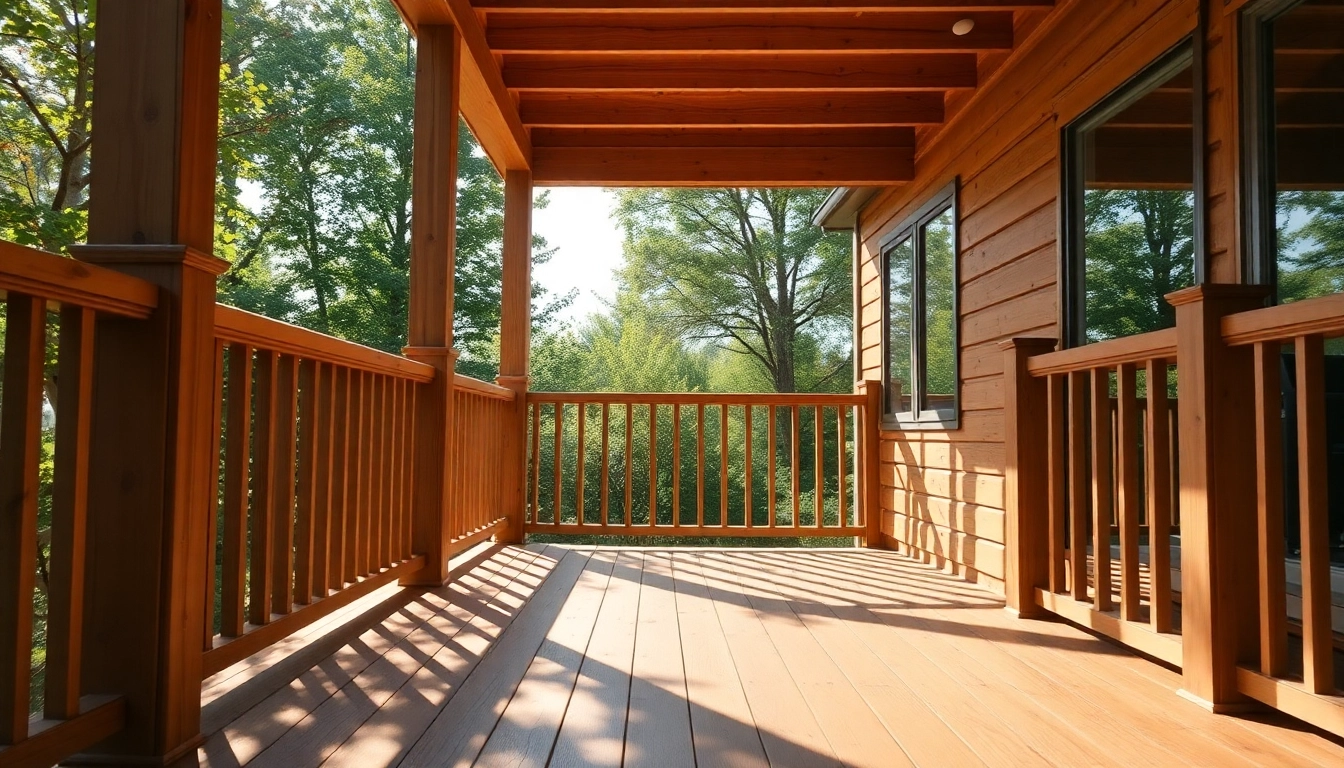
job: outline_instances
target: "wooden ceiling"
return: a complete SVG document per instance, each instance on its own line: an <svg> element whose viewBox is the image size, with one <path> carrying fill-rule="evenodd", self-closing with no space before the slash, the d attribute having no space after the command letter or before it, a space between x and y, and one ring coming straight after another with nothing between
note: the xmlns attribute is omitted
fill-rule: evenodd
<svg viewBox="0 0 1344 768"><path fill-rule="evenodd" d="M462 32L464 47L462 106L464 115L498 168L531 168L537 185L676 185L873 186L899 183L912 177L917 136L935 130L1055 3L1050 0L397 0L410 25L454 22ZM962 19L975 22L968 34L956 35L952 27Z"/></svg>

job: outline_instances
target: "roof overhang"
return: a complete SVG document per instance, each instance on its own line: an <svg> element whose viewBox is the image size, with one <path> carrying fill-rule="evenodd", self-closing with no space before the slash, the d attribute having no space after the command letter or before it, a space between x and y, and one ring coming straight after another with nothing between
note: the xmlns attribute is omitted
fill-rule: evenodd
<svg viewBox="0 0 1344 768"><path fill-rule="evenodd" d="M856 226L858 214L878 190L871 187L839 187L834 189L813 215L812 223L828 231L844 231L853 230Z"/></svg>

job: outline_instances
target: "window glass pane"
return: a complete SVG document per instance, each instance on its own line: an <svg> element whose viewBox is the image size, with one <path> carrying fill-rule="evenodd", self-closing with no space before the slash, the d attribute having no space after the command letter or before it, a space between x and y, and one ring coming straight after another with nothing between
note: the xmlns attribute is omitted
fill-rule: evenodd
<svg viewBox="0 0 1344 768"><path fill-rule="evenodd" d="M1083 332L1080 341L1089 342L1142 333L1174 326L1175 312L1163 296L1193 283L1194 194L1193 99L1191 71L1188 63L1167 77L1143 87L1101 124L1079 131L1084 192Z"/></svg>
<svg viewBox="0 0 1344 768"><path fill-rule="evenodd" d="M1323 24L1318 2L1303 2L1275 20L1272 25L1273 55L1272 67L1277 209L1277 282L1280 303L1344 291L1344 150L1344 28L1344 24Z"/></svg>
<svg viewBox="0 0 1344 768"><path fill-rule="evenodd" d="M957 357L956 338L953 212L949 209L927 224L921 232L925 249L924 274L924 319L925 345L924 408L931 410L955 412L956 363Z"/></svg>
<svg viewBox="0 0 1344 768"><path fill-rule="evenodd" d="M911 238L906 238L888 250L886 255L888 281L887 290L889 334L888 339L888 381L887 408L889 413L910 412L911 369L913 250Z"/></svg>

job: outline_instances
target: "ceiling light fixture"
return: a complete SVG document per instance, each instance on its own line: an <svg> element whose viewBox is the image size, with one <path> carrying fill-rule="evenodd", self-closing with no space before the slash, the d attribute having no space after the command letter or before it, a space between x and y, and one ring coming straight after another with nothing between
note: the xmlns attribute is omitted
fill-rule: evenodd
<svg viewBox="0 0 1344 768"><path fill-rule="evenodd" d="M975 25L974 19L966 18L958 21L953 25L952 30L955 35L964 36L968 34L974 29Z"/></svg>

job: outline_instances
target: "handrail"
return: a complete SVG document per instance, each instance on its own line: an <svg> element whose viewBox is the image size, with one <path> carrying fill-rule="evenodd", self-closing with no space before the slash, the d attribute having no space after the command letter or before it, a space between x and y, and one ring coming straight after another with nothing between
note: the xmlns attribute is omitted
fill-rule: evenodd
<svg viewBox="0 0 1344 768"><path fill-rule="evenodd" d="M1339 334L1344 332L1344 293L1316 298L1228 315L1221 320L1221 332L1225 343L1231 346L1239 346L1268 341L1288 340L1299 336Z"/></svg>
<svg viewBox="0 0 1344 768"><path fill-rule="evenodd" d="M464 390L502 401L512 401L515 395L514 391L501 386L460 374L454 374L454 389Z"/></svg>
<svg viewBox="0 0 1344 768"><path fill-rule="evenodd" d="M220 304L215 307L216 339L227 342L234 342L317 361L335 364L371 373L388 375L421 383L428 383L434 379L434 368L426 364L272 319L234 307Z"/></svg>
<svg viewBox="0 0 1344 768"><path fill-rule="evenodd" d="M159 292L156 286L144 280L98 266L0 239L0 291L20 293L59 303L67 303L102 312L139 319L148 318L159 303Z"/></svg>
<svg viewBox="0 0 1344 768"><path fill-rule="evenodd" d="M579 393L557 392L527 392L527 400L532 403L549 404L562 403L566 404L657 405L686 405L823 406L828 407L865 405L863 394L762 393L613 393L595 392Z"/></svg>
<svg viewBox="0 0 1344 768"><path fill-rule="evenodd" d="M1107 368L1126 363L1141 363L1156 359L1175 360L1177 345L1177 332L1175 327L1142 334L1114 339L1038 355L1031 357L1027 365L1030 375L1038 377L1101 368Z"/></svg>
<svg viewBox="0 0 1344 768"><path fill-rule="evenodd" d="M816 536L876 538L876 500L866 492L877 483L877 457L865 448L875 447L878 390L874 383L859 394L655 393L528 393L529 434L529 509L523 526L528 533L657 536ZM863 492L851 496L857 482Z"/></svg>

